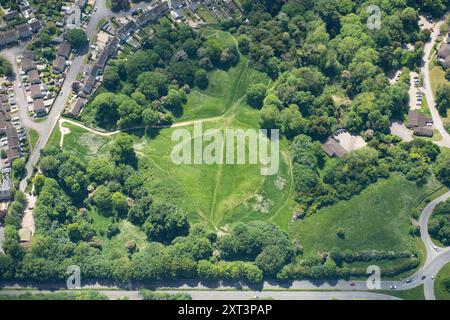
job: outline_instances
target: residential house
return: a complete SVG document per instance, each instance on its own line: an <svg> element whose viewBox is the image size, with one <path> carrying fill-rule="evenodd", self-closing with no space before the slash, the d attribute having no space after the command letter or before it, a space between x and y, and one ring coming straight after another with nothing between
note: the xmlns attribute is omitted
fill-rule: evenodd
<svg viewBox="0 0 450 320"><path fill-rule="evenodd" d="M105 48L101 53L99 57L96 62L95 66L97 66L101 72L103 70L109 57L109 51Z"/></svg>
<svg viewBox="0 0 450 320"><path fill-rule="evenodd" d="M413 134L417 136L429 137L433 137L433 132L432 128L428 127L415 127L413 130Z"/></svg>
<svg viewBox="0 0 450 320"><path fill-rule="evenodd" d="M161 16L169 10L169 4L167 1L163 1L157 5L143 12L137 17L137 21L140 26L141 24L141 26L150 22L154 22L155 21Z"/></svg>
<svg viewBox="0 0 450 320"><path fill-rule="evenodd" d="M66 65L66 59L62 57L57 57L54 61L52 69L54 73L59 74L63 73L65 71Z"/></svg>
<svg viewBox="0 0 450 320"><path fill-rule="evenodd" d="M450 37L450 35L448 36L447 37L447 41L444 41L442 45L440 47L438 51L438 63L444 67L445 68L450 68L450 43L448 42Z"/></svg>
<svg viewBox="0 0 450 320"><path fill-rule="evenodd" d="M21 39L27 39L31 37L32 37L32 33L30 28L28 24L20 24L22 25L18 25L16 29L17 29L18 37Z"/></svg>
<svg viewBox="0 0 450 320"><path fill-rule="evenodd" d="M79 97L84 98L86 98L88 95L92 93L95 87L96 81L95 76L91 75L89 75L86 80L84 85L83 88L79 94Z"/></svg>
<svg viewBox="0 0 450 320"><path fill-rule="evenodd" d="M170 8L173 9L179 9L186 5L186 0L170 0Z"/></svg>
<svg viewBox="0 0 450 320"><path fill-rule="evenodd" d="M31 97L33 100L38 99L43 99L44 97L44 96L41 90L40 85L35 84L30 86L30 93Z"/></svg>
<svg viewBox="0 0 450 320"><path fill-rule="evenodd" d="M30 84L40 84L41 82L40 76L38 71L36 70L32 70L27 73Z"/></svg>
<svg viewBox="0 0 450 320"><path fill-rule="evenodd" d="M41 25L40 21L36 20L35 20L31 22L30 21L29 25L32 32L35 33L39 32L40 28L41 30Z"/></svg>
<svg viewBox="0 0 450 320"><path fill-rule="evenodd" d="M34 52L30 50L27 50L23 52L22 56L23 58L27 58L34 61L36 58L36 56Z"/></svg>
<svg viewBox="0 0 450 320"><path fill-rule="evenodd" d="M59 46L57 54L58 57L63 57L66 59L68 59L70 56L71 51L71 47L69 43L68 42L64 42Z"/></svg>
<svg viewBox="0 0 450 320"><path fill-rule="evenodd" d="M337 140L332 137L330 137L322 146L323 149L326 154L331 157L342 157L349 153L344 149Z"/></svg>
<svg viewBox="0 0 450 320"><path fill-rule="evenodd" d="M137 26L135 22L134 21L130 21L118 29L117 30L117 34L119 38L123 41L126 41L131 34L134 33L137 28Z"/></svg>
<svg viewBox="0 0 450 320"><path fill-rule="evenodd" d="M3 34L5 41L5 45L9 45L17 41L18 40L18 36L16 30L14 29L15 30L10 30L3 32Z"/></svg>
<svg viewBox="0 0 450 320"><path fill-rule="evenodd" d="M80 28L82 24L82 17L81 8L75 5L70 9L70 11L67 17L66 15L65 21L68 29Z"/></svg>
<svg viewBox="0 0 450 320"><path fill-rule="evenodd" d="M424 116L417 111L415 110L410 110L408 114L408 118L407 127L410 129L421 127L425 127L434 125L433 124L433 120L430 118Z"/></svg>
<svg viewBox="0 0 450 320"><path fill-rule="evenodd" d="M44 100L42 99L37 99L33 101L33 109L35 113L38 117L42 117L46 115L47 113Z"/></svg>
<svg viewBox="0 0 450 320"><path fill-rule="evenodd" d="M84 102L81 100L77 100L72 109L69 113L71 115L75 117L79 116L84 106Z"/></svg>
<svg viewBox="0 0 450 320"><path fill-rule="evenodd" d="M18 11L14 10L9 12L5 14L4 13L3 20L4 20L9 23L10 22L15 19L19 17L20 15Z"/></svg>
<svg viewBox="0 0 450 320"><path fill-rule="evenodd" d="M111 37L108 41L107 45L105 49L107 49L109 53L109 57L111 58L116 56L118 52L120 43L120 40L116 37Z"/></svg>
<svg viewBox="0 0 450 320"><path fill-rule="evenodd" d="M6 130L7 140L8 144L7 157L11 164L16 158L20 157L20 145L16 129L10 122L6 124Z"/></svg>
<svg viewBox="0 0 450 320"><path fill-rule="evenodd" d="M32 59L24 57L23 59L22 57L21 64L22 70L26 73L27 73L32 70L34 70L36 69L36 65Z"/></svg>

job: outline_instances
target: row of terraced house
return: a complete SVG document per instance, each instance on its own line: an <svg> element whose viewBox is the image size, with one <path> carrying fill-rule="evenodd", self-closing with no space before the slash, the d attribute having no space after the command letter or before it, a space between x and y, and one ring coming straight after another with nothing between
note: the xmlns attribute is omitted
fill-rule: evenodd
<svg viewBox="0 0 450 320"><path fill-rule="evenodd" d="M34 15L34 11L27 1L22 1L20 7L19 11L15 10L10 11L3 15L3 19L6 23L9 29L0 32L0 47L10 46L20 41L24 41L28 40L32 38L33 34L38 33L41 28L41 23L36 19ZM20 20L27 20L27 22L18 25L13 27L14 22Z"/></svg>

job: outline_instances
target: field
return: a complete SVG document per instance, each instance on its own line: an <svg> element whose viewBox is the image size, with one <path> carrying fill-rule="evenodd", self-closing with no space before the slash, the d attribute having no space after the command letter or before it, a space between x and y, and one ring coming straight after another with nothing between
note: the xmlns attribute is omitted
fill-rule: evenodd
<svg viewBox="0 0 450 320"><path fill-rule="evenodd" d="M341 202L299 222L291 222L294 203L294 194L290 160L286 141L280 140L280 159L278 175L264 176L260 174L261 164L230 165L222 164L175 164L171 158L173 148L178 142L171 139L175 130L182 129L191 136L189 143L194 139L194 120L202 120L203 131L214 129L221 133L226 129L258 129L259 112L246 104L245 94L249 83L264 82L270 86L270 80L262 74L250 68L244 56L238 65L226 71L215 71L210 74L210 85L206 90L192 89L181 116L172 127L157 132L153 130L130 132L134 140L135 151L140 159L140 174L145 178L146 184L170 202L174 202L188 212L191 223L204 222L217 232L227 232L232 223L259 220L272 221L288 232L292 238L300 240L306 254L316 251L328 250L334 247L359 250L370 249L399 251L417 248L417 241L409 236L410 212L425 196L438 187L435 183L420 188L397 174L386 180L381 180L350 200ZM107 155L107 149L112 137L105 137L68 123L63 123L65 132L63 148L78 155L84 159ZM125 239L133 238L139 247L146 245L141 231L123 221L119 224L125 238L115 237L110 246L106 245L104 255L125 255ZM236 41L228 34L207 29L205 35L230 43ZM91 209L90 213L99 227L104 229L112 222ZM60 146L61 134L57 127L50 138L49 145ZM345 231L345 239L336 237L336 229L342 227ZM210 143L202 142L203 149Z"/></svg>
<svg viewBox="0 0 450 320"><path fill-rule="evenodd" d="M437 88L442 85L450 82L446 80L444 70L439 66L435 62L433 67L431 68L430 72L430 76L431 86L434 94L436 97ZM447 117L443 117L444 126L445 125L449 125L450 123L450 109L449 107Z"/></svg>
<svg viewBox="0 0 450 320"><path fill-rule="evenodd" d="M435 295L437 300L450 300L450 293L445 289L444 284L444 280L446 279L450 279L450 263L447 263L439 272L436 277L434 291L435 289Z"/></svg>
<svg viewBox="0 0 450 320"><path fill-rule="evenodd" d="M175 165L171 160L171 151L177 143L170 140L172 133L180 127L188 130L193 137L193 119L203 119L203 131L214 129L223 133L225 129L258 129L259 112L246 105L245 98L246 89L250 83L263 82L269 84L269 80L264 75L249 68L247 60L243 57L238 65L226 71L215 71L210 74L210 86L205 90L194 89L189 96L182 115L177 121L174 128L162 130L152 138L145 136L136 140L136 149L142 161L147 163L147 169L143 174L165 192L169 199L177 199L177 203L186 209L190 214L191 221L206 221L212 228L226 230L228 225L238 221L271 220L286 228L292 213L292 184L290 170L290 159L284 141L280 147L280 169L278 175L264 176L260 175L261 164L229 165L224 164L200 165ZM235 39L222 32L211 32L207 35L217 37L223 42L233 43Z"/></svg>
<svg viewBox="0 0 450 320"><path fill-rule="evenodd" d="M388 179L382 180L370 186L360 194L347 201L342 201L335 205L322 210L313 216L298 222L291 222L289 230L291 235L295 238L299 239L306 253L314 251L322 251L334 248L358 250L368 249L383 250L406 250L416 248L413 239L408 234L411 209L417 206L422 198L437 187L429 185L422 188L398 175L394 175ZM343 228L346 236L342 239L336 235L337 228Z"/></svg>

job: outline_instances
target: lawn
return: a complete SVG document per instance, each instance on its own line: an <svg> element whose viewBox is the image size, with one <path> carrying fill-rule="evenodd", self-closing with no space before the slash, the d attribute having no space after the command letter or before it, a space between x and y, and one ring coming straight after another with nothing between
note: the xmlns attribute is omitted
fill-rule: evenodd
<svg viewBox="0 0 450 320"><path fill-rule="evenodd" d="M85 160L101 156L107 155L107 146L111 139L111 138L98 135L90 132L80 127L65 122L62 127L69 129L69 132L64 135L63 145L63 149L73 153ZM49 139L47 146L60 146L61 134L59 126L56 126Z"/></svg>
<svg viewBox="0 0 450 320"><path fill-rule="evenodd" d="M430 78L432 90L435 96L436 96L437 90L438 87L446 83L450 82L446 80L444 71L440 66L435 63L433 67L430 71ZM450 124L450 108L449 108L447 117L443 117L444 126Z"/></svg>
<svg viewBox="0 0 450 320"><path fill-rule="evenodd" d="M208 24L216 24L217 22L217 20L212 15L208 9L203 5L200 5L198 8L197 14Z"/></svg>
<svg viewBox="0 0 450 320"><path fill-rule="evenodd" d="M419 187L415 184L406 180L403 176L394 175L387 179L381 180L365 189L361 194L355 196L347 201L342 201L333 206L321 210L316 214L301 221L291 223L289 230L293 238L299 239L306 253L329 250L335 247L342 249L360 250L369 249L398 251L412 249L416 247L414 240L408 235L411 209L417 206L421 200L437 187L428 184L424 187ZM342 239L336 235L337 228L343 228L346 236Z"/></svg>
<svg viewBox="0 0 450 320"><path fill-rule="evenodd" d="M437 300L450 300L450 292L445 288L444 281L450 279L450 263L447 263L439 272L436 277L434 291L435 289L435 295Z"/></svg>
<svg viewBox="0 0 450 320"><path fill-rule="evenodd" d="M28 133L30 144L32 149L34 149L39 139L39 135L37 131L33 129L30 129Z"/></svg>

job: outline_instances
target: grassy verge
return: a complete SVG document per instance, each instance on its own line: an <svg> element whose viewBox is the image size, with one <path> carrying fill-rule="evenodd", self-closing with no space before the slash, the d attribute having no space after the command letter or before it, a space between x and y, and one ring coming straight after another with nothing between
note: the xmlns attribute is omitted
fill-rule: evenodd
<svg viewBox="0 0 450 320"><path fill-rule="evenodd" d="M401 290L397 291L393 290L381 290L375 292L377 293L385 294L393 296L406 300L425 300L423 284L419 286L409 290Z"/></svg>
<svg viewBox="0 0 450 320"><path fill-rule="evenodd" d="M30 143L32 149L34 149L39 139L39 135L37 131L33 129L30 129L28 135L29 135L29 139Z"/></svg>
<svg viewBox="0 0 450 320"><path fill-rule="evenodd" d="M450 292L446 287L444 282L446 281L450 281L450 263L447 263L439 272L436 277L435 284L435 289L434 287L436 299L441 300L450 300Z"/></svg>

